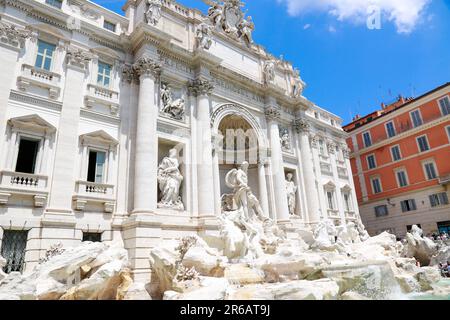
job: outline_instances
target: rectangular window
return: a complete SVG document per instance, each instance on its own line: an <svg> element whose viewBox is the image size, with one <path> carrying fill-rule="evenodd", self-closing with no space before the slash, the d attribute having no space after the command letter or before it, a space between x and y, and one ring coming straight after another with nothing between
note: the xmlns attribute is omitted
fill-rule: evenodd
<svg viewBox="0 0 450 320"><path fill-rule="evenodd" d="M427 162L429 163L425 163L424 166L425 171L427 180L432 180L437 178L437 175L434 163L432 162Z"/></svg>
<svg viewBox="0 0 450 320"><path fill-rule="evenodd" d="M420 111L419 109L418 109L411 112L411 116L412 122L414 127L417 127L423 124L423 123Z"/></svg>
<svg viewBox="0 0 450 320"><path fill-rule="evenodd" d="M94 151L91 150L89 153L89 158L88 175L87 180L88 182L99 183L103 183L104 181L105 168L106 152Z"/></svg>
<svg viewBox="0 0 450 320"><path fill-rule="evenodd" d="M102 233L84 232L83 233L83 237L82 241L85 242L102 242Z"/></svg>
<svg viewBox="0 0 450 320"><path fill-rule="evenodd" d="M22 173L35 174L35 169L36 163L39 146L40 141L26 138L21 138L19 144L19 150L16 165L15 171Z"/></svg>
<svg viewBox="0 0 450 320"><path fill-rule="evenodd" d="M439 99L439 103L441 110L442 114L445 116L450 114L450 100L448 96L440 100Z"/></svg>
<svg viewBox="0 0 450 320"><path fill-rule="evenodd" d="M110 87L111 73L112 66L108 64L100 62L98 64L98 73L97 84L100 86L106 87Z"/></svg>
<svg viewBox="0 0 450 320"><path fill-rule="evenodd" d="M350 198L350 194L346 193L344 193L343 196L344 200L345 210L346 212L350 212L352 211L352 207Z"/></svg>
<svg viewBox="0 0 450 320"><path fill-rule="evenodd" d="M394 137L396 135L395 126L394 128L394 124L391 120L391 122L386 123L386 127L387 135L389 138Z"/></svg>
<svg viewBox="0 0 450 320"><path fill-rule="evenodd" d="M377 217L381 217L386 216L390 213L388 213L388 209L387 205L380 205L375 207L375 216Z"/></svg>
<svg viewBox="0 0 450 320"><path fill-rule="evenodd" d="M400 147L398 145L391 147L391 153L393 161L397 161L401 160L401 158Z"/></svg>
<svg viewBox="0 0 450 320"><path fill-rule="evenodd" d="M448 196L446 192L443 193L435 194L430 195L429 198L431 207L435 207L449 204Z"/></svg>
<svg viewBox="0 0 450 320"><path fill-rule="evenodd" d="M319 119L319 113L318 112L314 112L314 115L316 119Z"/></svg>
<svg viewBox="0 0 450 320"><path fill-rule="evenodd" d="M410 200L401 201L401 204L402 212L406 212L418 210L417 209L416 203L414 199L410 199Z"/></svg>
<svg viewBox="0 0 450 320"><path fill-rule="evenodd" d="M331 119L330 122L332 126L335 126L335 120Z"/></svg>
<svg viewBox="0 0 450 320"><path fill-rule="evenodd" d="M56 49L56 46L52 44L39 40L38 43L38 51L36 59L35 66L36 68L43 69L49 71L51 70L52 62L54 53Z"/></svg>
<svg viewBox="0 0 450 320"><path fill-rule="evenodd" d="M63 8L62 7L63 0L46 0L45 3L52 6L57 8L59 9Z"/></svg>
<svg viewBox="0 0 450 320"><path fill-rule="evenodd" d="M374 194L377 194L382 192L382 190L380 178L373 178L372 181L372 185Z"/></svg>
<svg viewBox="0 0 450 320"><path fill-rule="evenodd" d="M407 176L405 171L401 170L399 171L397 171L396 174L399 187L406 187L408 184Z"/></svg>
<svg viewBox="0 0 450 320"><path fill-rule="evenodd" d="M365 147L370 147L372 144L370 133L371 132L367 132L363 133L363 138Z"/></svg>
<svg viewBox="0 0 450 320"><path fill-rule="evenodd" d="M327 191L326 193L327 195L328 209L333 210L335 209L334 202L334 192L330 191Z"/></svg>
<svg viewBox="0 0 450 320"><path fill-rule="evenodd" d="M376 168L376 160L375 155L369 155L368 157L367 155L367 159L368 167L369 169L373 169Z"/></svg>
<svg viewBox="0 0 450 320"><path fill-rule="evenodd" d="M104 29L114 32L116 31L116 24L113 23L105 20L104 23Z"/></svg>
<svg viewBox="0 0 450 320"><path fill-rule="evenodd" d="M22 272L24 267L26 246L27 245L28 231L5 230L3 236L1 250L0 255L6 259L6 264L3 268L3 271L8 274L12 272Z"/></svg>
<svg viewBox="0 0 450 320"><path fill-rule="evenodd" d="M324 142L323 140L319 140L319 150L321 155L325 155L325 151Z"/></svg>
<svg viewBox="0 0 450 320"><path fill-rule="evenodd" d="M428 141L426 136L422 136L417 138L418 147L420 152L424 152L429 150L430 149L429 146Z"/></svg>

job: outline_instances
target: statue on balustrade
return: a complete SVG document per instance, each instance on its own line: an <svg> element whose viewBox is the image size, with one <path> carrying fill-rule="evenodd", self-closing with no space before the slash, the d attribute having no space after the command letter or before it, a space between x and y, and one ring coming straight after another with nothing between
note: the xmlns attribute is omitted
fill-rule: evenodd
<svg viewBox="0 0 450 320"><path fill-rule="evenodd" d="M161 199L158 205L159 208L168 208L178 210L184 210L184 205L181 198L180 193L181 184L183 180L183 177L179 169L179 162L177 157L178 153L176 149L171 149L169 152L169 156L164 158L159 166L158 171L158 179L159 187L161 194Z"/></svg>

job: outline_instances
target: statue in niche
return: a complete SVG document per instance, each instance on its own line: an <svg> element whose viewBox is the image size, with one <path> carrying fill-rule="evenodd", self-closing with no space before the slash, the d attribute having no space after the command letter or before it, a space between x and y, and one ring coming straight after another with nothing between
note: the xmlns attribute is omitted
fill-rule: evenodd
<svg viewBox="0 0 450 320"><path fill-rule="evenodd" d="M158 205L159 208L169 208L177 210L184 210L184 205L181 198L180 194L180 189L183 178L179 169L179 162L177 157L178 153L176 149L171 149L169 152L169 156L164 158L159 166L158 171L158 178L159 188L161 192L162 196L160 201Z"/></svg>
<svg viewBox="0 0 450 320"><path fill-rule="evenodd" d="M251 16L248 16L247 19L242 19L240 23L239 22L240 35L241 33L240 38L244 40L250 46L253 42L252 33L254 30L255 26L254 24Z"/></svg>
<svg viewBox="0 0 450 320"><path fill-rule="evenodd" d="M145 14L147 22L150 25L156 26L158 23L161 17L162 0L147 0L148 8Z"/></svg>
<svg viewBox="0 0 450 320"><path fill-rule="evenodd" d="M162 107L161 112L166 115L176 120L183 120L185 113L185 101L184 97L178 98L180 99L173 100L173 97L171 89L167 84L162 84L160 94L161 95Z"/></svg>
<svg viewBox="0 0 450 320"><path fill-rule="evenodd" d="M264 66L263 70L265 83L268 84L272 83L275 79L275 62L272 58L271 60L267 60L264 64Z"/></svg>
<svg viewBox="0 0 450 320"><path fill-rule="evenodd" d="M209 50L212 45L212 35L211 26L203 21L198 27L196 31L196 37L198 45L198 48Z"/></svg>
<svg viewBox="0 0 450 320"><path fill-rule="evenodd" d="M289 172L286 176L286 189L288 201L288 206L290 215L295 215L296 203L296 196L297 188L298 188L295 184L293 180L293 174Z"/></svg>
<svg viewBox="0 0 450 320"><path fill-rule="evenodd" d="M252 216L257 216L264 220L264 214L261 206L259 201L253 193L251 189L248 185L248 170L249 162L244 161L238 169L234 169L229 172L226 176L226 185L233 190L234 197L234 201L238 207L238 211L241 208L244 214L244 218L247 220Z"/></svg>
<svg viewBox="0 0 450 320"><path fill-rule="evenodd" d="M280 140L281 144L283 150L289 150L291 149L290 138L289 133L287 129L286 129L282 130L282 131Z"/></svg>

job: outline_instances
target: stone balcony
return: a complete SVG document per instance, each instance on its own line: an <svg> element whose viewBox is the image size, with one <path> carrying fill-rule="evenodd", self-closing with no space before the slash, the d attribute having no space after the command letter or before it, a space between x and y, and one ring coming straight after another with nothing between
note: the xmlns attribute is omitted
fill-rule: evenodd
<svg viewBox="0 0 450 320"><path fill-rule="evenodd" d="M339 211L338 210L328 209L327 211L329 219L330 218L340 218L339 213Z"/></svg>
<svg viewBox="0 0 450 320"><path fill-rule="evenodd" d="M35 207L43 207L45 206L48 194L48 177L44 175L30 174L7 171L0 171L0 204L5 205L8 203L10 197L15 194L20 195L29 195L33 197Z"/></svg>
<svg viewBox="0 0 450 320"><path fill-rule="evenodd" d="M344 167L342 167L338 166L337 169L338 174L339 178L344 179L348 179L349 176L348 173L347 169Z"/></svg>
<svg viewBox="0 0 450 320"><path fill-rule="evenodd" d="M439 178L439 184L444 185L449 185L450 183L450 174L445 175L441 176Z"/></svg>
<svg viewBox="0 0 450 320"><path fill-rule="evenodd" d="M103 113L109 113L110 115L117 116L119 111L119 93L104 87L92 84L89 84L88 87L87 94L85 98L86 107L95 111Z"/></svg>
<svg viewBox="0 0 450 320"><path fill-rule="evenodd" d="M320 165L321 173L325 175L332 176L333 174L332 169L330 164L323 162L321 162Z"/></svg>
<svg viewBox="0 0 450 320"><path fill-rule="evenodd" d="M30 90L30 88L34 86L48 90L49 98L52 99L56 99L60 96L61 88L61 75L42 69L40 69L30 65L24 64L22 66L22 70L17 82L18 89L25 92Z"/></svg>
<svg viewBox="0 0 450 320"><path fill-rule="evenodd" d="M76 184L75 196L73 198L75 202L75 209L79 211L84 211L86 206L89 202L92 203L99 203L103 204L105 214L106 213L112 213L114 210L115 204L114 185L95 183L84 181L77 181Z"/></svg>
<svg viewBox="0 0 450 320"><path fill-rule="evenodd" d="M356 220L357 218L356 213L353 211L345 211L345 217L350 220Z"/></svg>

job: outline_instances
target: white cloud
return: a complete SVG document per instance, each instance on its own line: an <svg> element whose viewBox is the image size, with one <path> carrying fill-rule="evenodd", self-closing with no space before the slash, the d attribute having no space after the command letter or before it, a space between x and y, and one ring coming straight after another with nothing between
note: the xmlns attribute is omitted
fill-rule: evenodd
<svg viewBox="0 0 450 320"><path fill-rule="evenodd" d="M328 30L330 33L335 33L337 31L335 27L334 26L330 26L329 25Z"/></svg>
<svg viewBox="0 0 450 320"><path fill-rule="evenodd" d="M305 30L309 29L311 26L311 24L305 24L303 28Z"/></svg>
<svg viewBox="0 0 450 320"><path fill-rule="evenodd" d="M387 20L394 23L399 33L408 33L412 32L422 16L426 7L433 0L277 0L278 3L284 3L287 5L288 13L294 17L302 13L314 11L319 11L326 12L342 21L346 20L358 23L365 23L368 16L368 9L372 6L377 6L380 10L383 17L383 21Z"/></svg>

